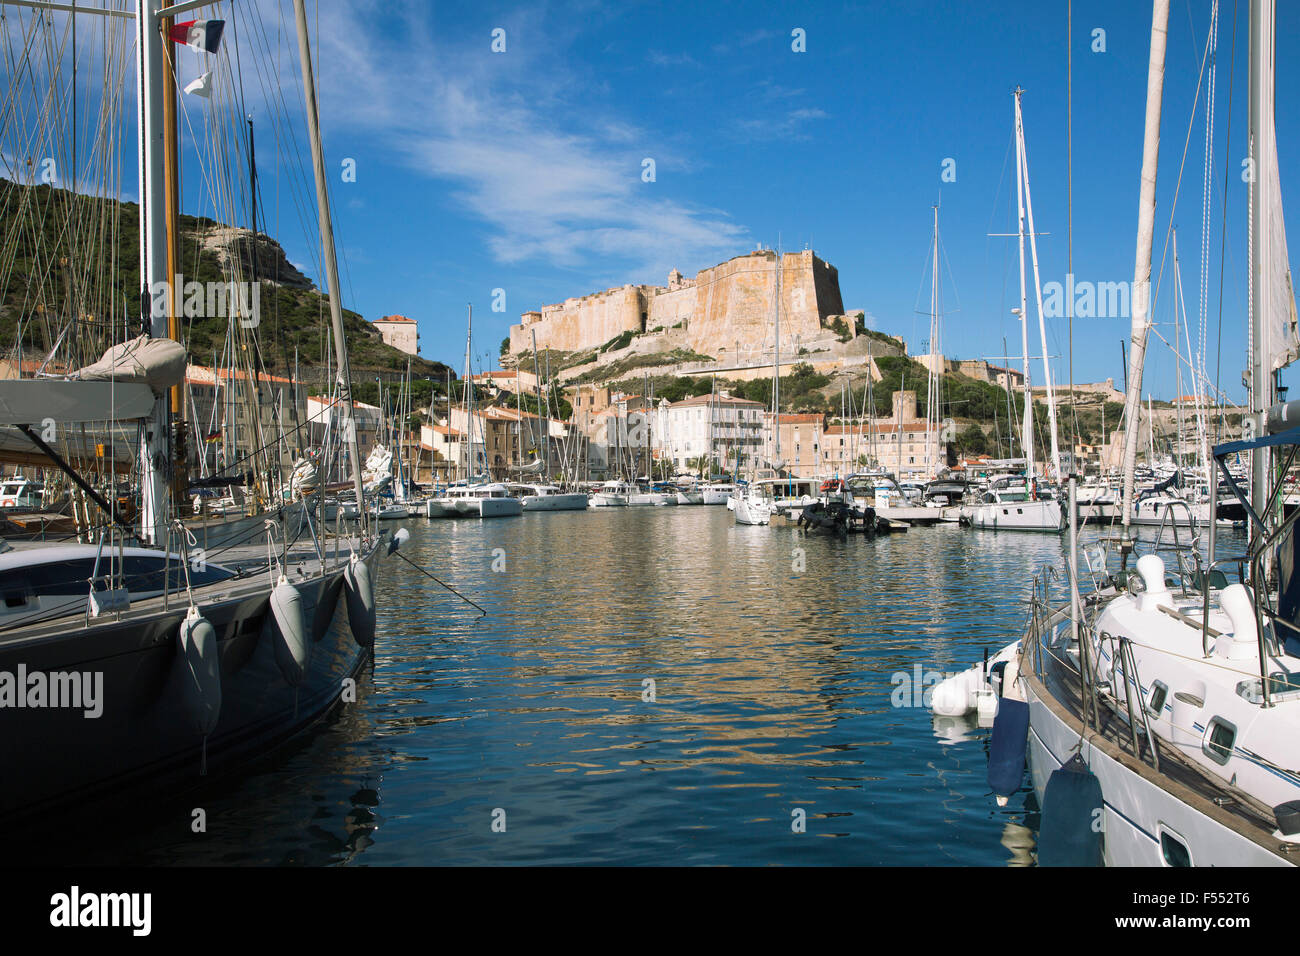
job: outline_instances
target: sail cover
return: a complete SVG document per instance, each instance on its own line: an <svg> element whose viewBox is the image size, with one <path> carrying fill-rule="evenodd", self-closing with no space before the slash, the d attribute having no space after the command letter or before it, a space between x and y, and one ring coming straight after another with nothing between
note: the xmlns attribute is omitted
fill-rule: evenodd
<svg viewBox="0 0 1300 956"><path fill-rule="evenodd" d="M1266 368L1274 372L1300 359L1300 336L1292 275L1289 265L1282 205L1275 119L1275 21L1274 4L1269 0L1261 13L1260 22L1264 35L1254 56L1258 73L1262 118L1256 144L1257 170L1256 184L1260 190L1260 247L1256 252L1262 272L1262 301L1254 304L1260 315Z"/></svg>
<svg viewBox="0 0 1300 956"><path fill-rule="evenodd" d="M170 339L141 336L110 348L100 360L71 374L70 379L85 381L107 381L146 384L159 393L183 382L187 365L186 351L182 345Z"/></svg>
<svg viewBox="0 0 1300 956"><path fill-rule="evenodd" d="M22 425L45 426L52 422L57 424L136 420L146 418L153 412L156 401L152 390L146 384L113 382L74 382L59 380L24 380L0 380L0 425Z"/></svg>

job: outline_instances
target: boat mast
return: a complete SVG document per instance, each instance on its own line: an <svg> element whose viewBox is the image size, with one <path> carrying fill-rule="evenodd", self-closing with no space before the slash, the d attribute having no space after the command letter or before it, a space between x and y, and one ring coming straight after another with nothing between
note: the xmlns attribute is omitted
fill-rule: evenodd
<svg viewBox="0 0 1300 956"><path fill-rule="evenodd" d="M462 403L466 419L466 429L468 440L468 447L466 455L466 469L464 479L468 484L471 476L470 465L470 458L473 452L473 417L471 366L472 314L472 303L467 303L467 340L464 367L464 391Z"/></svg>
<svg viewBox="0 0 1300 956"><path fill-rule="evenodd" d="M783 470L780 449L780 432L779 423L780 391L779 382L780 348L779 344L780 328L779 318L780 314L782 259L781 245L779 238L776 256L774 318L773 418L775 433L775 455L774 468L778 473Z"/></svg>
<svg viewBox="0 0 1300 956"><path fill-rule="evenodd" d="M163 207L166 230L166 254L169 286L172 291L167 303L167 336L178 343L181 339L177 300L181 291L175 285L181 270L179 228L179 161L177 112L175 44L171 42L172 16L160 18L159 35L154 42L161 42L164 53L164 67L162 81L164 180ZM176 384L169 391L169 426L171 446L169 461L171 503L178 511L188 500L188 461L184 402L182 384Z"/></svg>
<svg viewBox="0 0 1300 956"><path fill-rule="evenodd" d="M1031 490L1035 477L1035 465L1030 366L1028 343L1025 262L1025 247L1024 156L1020 147L1022 134L1020 103L1021 87L1014 90L1017 175L1018 222L1020 301L1018 312L1022 327L1022 375L1023 403L1022 446L1026 460L1026 481Z"/></svg>
<svg viewBox="0 0 1300 956"><path fill-rule="evenodd" d="M1276 390L1271 358L1275 344L1269 340L1275 317L1264 314L1268 295L1265 272L1271 262L1274 240L1269 227L1277 228L1281 223L1265 221L1266 210L1262 176L1276 176L1275 134L1263 140L1273 121L1275 10L1273 0L1252 0L1250 7L1250 43L1249 132L1250 168L1255 172L1248 182L1250 209L1249 257L1250 269L1249 324L1249 413L1259 426L1264 426L1267 411L1275 401ZM1270 451L1266 447L1251 451L1251 506L1263 521L1269 497ZM1261 427L1254 433L1263 434L1265 428Z"/></svg>
<svg viewBox="0 0 1300 956"><path fill-rule="evenodd" d="M359 438L355 423L355 411L351 395L351 378L349 357L342 316L341 295L328 195L325 162L319 127L319 120L311 57L305 0L294 0L295 16L306 111L313 157L318 209L318 223L326 270L335 354L338 366L339 395L346 415L345 441L350 441L353 479L357 500L359 524L363 534L368 531L368 517L365 505Z"/></svg>
<svg viewBox="0 0 1300 956"><path fill-rule="evenodd" d="M1035 287L1037 311L1043 355L1045 395L1048 409L1052 474L1048 477L1059 482L1062 476L1054 393L1050 367L1048 341L1046 335L1040 274L1036 243L1036 234L1032 209L1032 200L1019 94L1016 100L1017 109L1018 147L1021 154L1021 164L1023 168L1026 228L1029 239Z"/></svg>
<svg viewBox="0 0 1300 956"><path fill-rule="evenodd" d="M927 389L926 466L929 475L933 477L936 471L937 437L936 433L939 421L939 381L935 365L939 358L939 323L938 308L939 286L938 203L932 207L933 212L931 314L929 350L930 355Z"/></svg>
<svg viewBox="0 0 1300 956"><path fill-rule="evenodd" d="M141 308L144 330L154 339L168 336L172 279L168 274L168 257L165 194L165 125L163 121L163 90L166 75L163 42L156 15L164 0L137 0L138 133L141 153L139 165L141 290ZM163 469L168 457L168 395L160 396L151 417L146 421L141 440L141 539L147 543L162 544L167 534L167 488Z"/></svg>
<svg viewBox="0 0 1300 956"><path fill-rule="evenodd" d="M1121 516L1125 539L1129 538L1134 494L1134 473L1139 435L1137 420L1141 413L1140 397L1145 352L1150 322L1151 289L1150 284L1155 211L1155 193L1159 151L1159 138L1169 6L1169 0L1154 0L1152 21L1138 229L1134 279L1131 295L1131 346L1124 416L1125 427Z"/></svg>

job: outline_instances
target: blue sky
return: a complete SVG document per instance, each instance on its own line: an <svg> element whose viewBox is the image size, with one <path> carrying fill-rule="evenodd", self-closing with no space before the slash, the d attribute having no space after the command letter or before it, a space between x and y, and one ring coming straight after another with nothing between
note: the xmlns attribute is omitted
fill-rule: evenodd
<svg viewBox="0 0 1300 956"><path fill-rule="evenodd" d="M422 355L462 367L466 302L474 303L476 366L495 357L499 342L524 310L627 282L663 284L671 267L692 273L762 245L810 248L838 268L845 308L867 310L876 329L906 336L914 351L928 335L930 206L940 201L945 296L944 352L962 358L1018 355L1016 242L987 235L1014 231L1013 88L1022 86L1030 176L1044 283L1066 272L1066 28L1065 3L659 4L434 4L386 2L320 5L317 62L328 163L356 160L356 182L335 182L336 229L344 256L346 304L370 318L399 312L419 322ZM1150 5L1128 1L1074 4L1074 273L1080 281L1132 280L1150 23ZM1156 227L1156 272L1173 214L1193 330L1198 318L1204 98L1197 108L1177 208L1172 203L1209 20L1210 0L1174 0L1170 21ZM1222 362L1224 388L1238 399L1245 346L1245 235L1246 5L1239 0L1236 63L1230 71L1233 0L1224 0L1220 21L1210 289L1210 371L1216 359L1220 222L1230 72L1233 80ZM1286 48L1300 33L1300 7L1281 4L1277 85L1279 146L1286 209L1294 210L1300 145L1300 58ZM1123 379L1119 342L1129 336L1128 318L1079 318L1075 325L1075 380ZM312 272L314 233L277 224L299 219L269 179L277 158L259 145L270 231ZM1154 342L1146 377L1147 391L1174 395L1174 362L1167 349ZM1049 322L1058 380L1067 376L1064 319ZM1171 254L1156 309L1162 332L1171 336ZM956 182L940 182L944 159L955 160ZM505 313L490 311L495 288L505 289ZM505 29L505 53L490 49L496 28ZM806 34L806 53L791 50L796 27ZM641 180L645 158L655 160L655 182ZM1092 52L1097 28L1104 30L1105 52Z"/></svg>

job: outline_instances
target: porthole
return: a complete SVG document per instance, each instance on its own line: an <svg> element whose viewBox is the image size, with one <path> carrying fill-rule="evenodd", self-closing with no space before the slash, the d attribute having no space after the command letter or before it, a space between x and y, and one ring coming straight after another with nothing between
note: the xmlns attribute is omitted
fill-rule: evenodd
<svg viewBox="0 0 1300 956"><path fill-rule="evenodd" d="M1147 704L1147 712L1153 716L1159 717L1163 710L1168 694L1168 689L1167 685L1159 681L1155 681L1152 686Z"/></svg>
<svg viewBox="0 0 1300 956"><path fill-rule="evenodd" d="M1162 859L1165 866L1172 867L1188 867L1192 866L1191 854L1181 837L1171 831L1161 827L1160 834L1160 840Z"/></svg>
<svg viewBox="0 0 1300 956"><path fill-rule="evenodd" d="M1236 726L1218 717L1213 717L1206 730L1203 740L1203 752L1213 760L1221 765L1226 764L1232 754L1236 731Z"/></svg>

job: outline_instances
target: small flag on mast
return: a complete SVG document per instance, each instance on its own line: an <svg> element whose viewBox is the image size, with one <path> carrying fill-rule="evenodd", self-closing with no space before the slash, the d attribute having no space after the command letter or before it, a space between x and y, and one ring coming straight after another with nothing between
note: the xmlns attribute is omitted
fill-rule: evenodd
<svg viewBox="0 0 1300 956"><path fill-rule="evenodd" d="M176 43L186 45L197 52L214 53L218 51L225 24L223 19L189 21L175 24L170 28L170 37Z"/></svg>
<svg viewBox="0 0 1300 956"><path fill-rule="evenodd" d="M208 70L184 87L184 92L188 94L194 94L206 98L210 97L212 90L211 80L212 76L212 72Z"/></svg>

